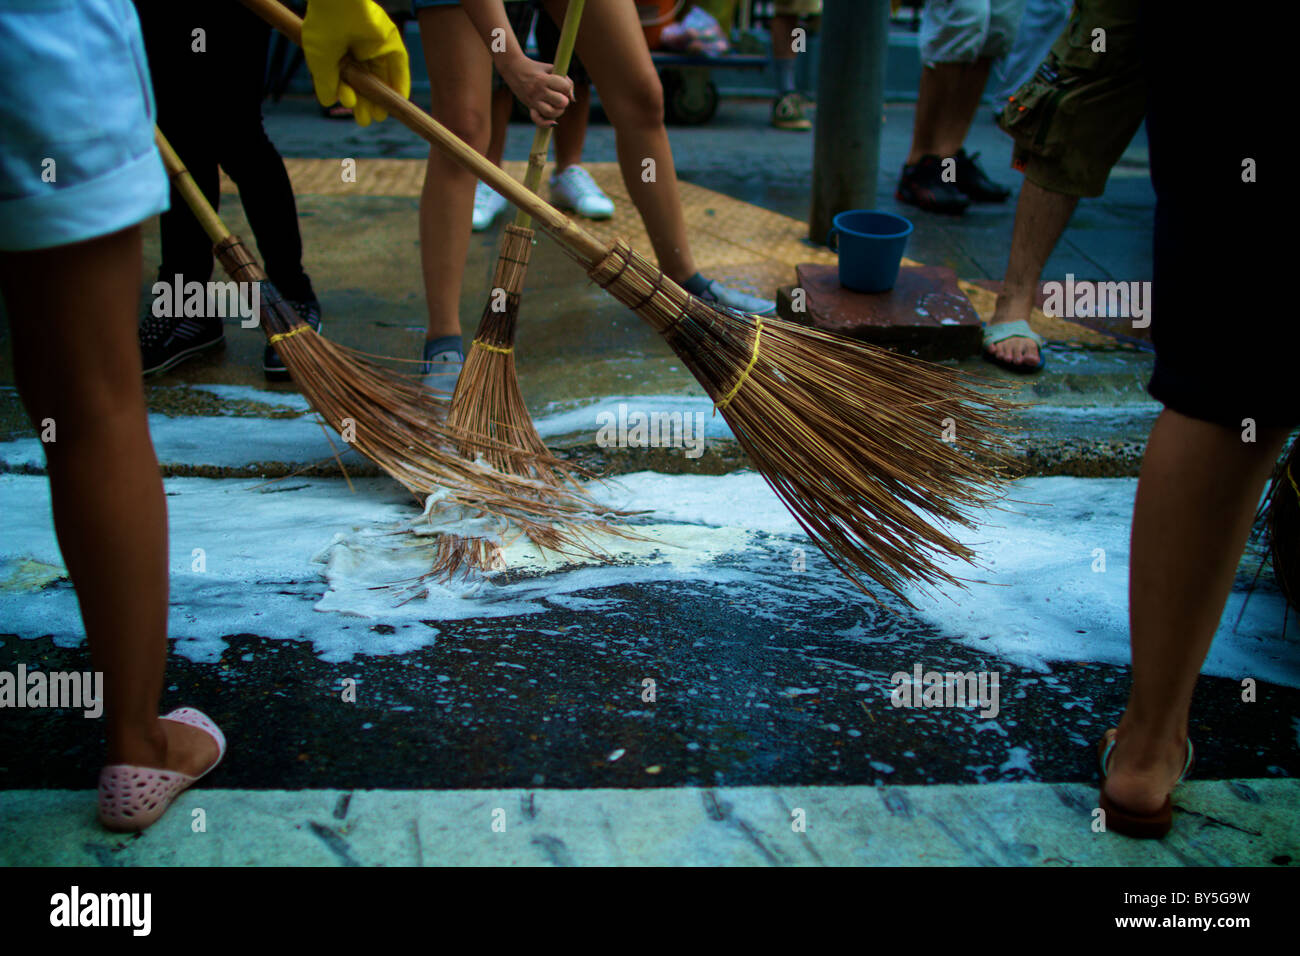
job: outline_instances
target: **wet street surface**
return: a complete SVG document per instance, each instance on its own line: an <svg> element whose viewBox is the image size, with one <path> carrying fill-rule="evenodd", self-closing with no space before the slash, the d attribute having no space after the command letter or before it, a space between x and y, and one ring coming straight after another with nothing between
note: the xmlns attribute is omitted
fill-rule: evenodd
<svg viewBox="0 0 1300 956"><path fill-rule="evenodd" d="M230 634L217 663L199 663L171 655L163 706L198 705L220 722L232 744L229 758L211 777L214 786L260 789L341 788L650 787L768 785L985 783L999 781L1093 781L1097 770L1092 744L1121 712L1127 692L1127 669L1103 663L1055 663L1047 673L1019 668L946 640L903 610L802 587L795 601L774 602L767 586L701 582L630 584L567 594L536 615L381 625L337 615L316 615L321 627L398 637L403 629L437 630L432 645L407 653L326 663L303 641ZM1243 707L1237 680L1203 677L1190 722L1198 750L1198 779L1296 776L1300 690L1260 683L1258 704ZM100 766L100 728L77 713L10 710L0 725L0 788L86 788ZM919 663L925 671L999 673L998 715L982 719L978 708L895 708L890 677ZM0 668L84 669L83 650L6 636L0 646ZM348 680L355 681L355 703L343 701ZM300 599L310 599L312 585L296 584Z"/></svg>

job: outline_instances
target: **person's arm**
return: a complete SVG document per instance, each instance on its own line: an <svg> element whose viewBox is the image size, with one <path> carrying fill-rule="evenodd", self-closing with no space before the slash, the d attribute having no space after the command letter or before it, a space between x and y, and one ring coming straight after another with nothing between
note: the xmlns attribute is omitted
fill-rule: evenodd
<svg viewBox="0 0 1300 956"><path fill-rule="evenodd" d="M491 53L494 65L509 87L529 109L533 122L538 125L553 125L573 99L573 86L568 77L553 75L551 64L540 63L527 57L507 18L503 0L462 0L462 6Z"/></svg>
<svg viewBox="0 0 1300 956"><path fill-rule="evenodd" d="M357 96L354 90L339 78L339 63L347 53L405 98L410 95L410 77L408 55L399 30L385 12L372 0L309 0L302 30L302 46L319 102L326 107L338 102L354 111L354 117L360 126L385 119L388 113L380 106Z"/></svg>

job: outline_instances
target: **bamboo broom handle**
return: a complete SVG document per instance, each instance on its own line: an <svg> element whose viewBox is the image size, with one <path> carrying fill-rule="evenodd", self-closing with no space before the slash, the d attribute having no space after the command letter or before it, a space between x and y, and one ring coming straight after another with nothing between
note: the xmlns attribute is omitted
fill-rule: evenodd
<svg viewBox="0 0 1300 956"><path fill-rule="evenodd" d="M441 150L450 158L470 171L517 207L529 213L545 231L585 262L592 263L600 260L613 248L579 227L561 213L496 166L418 107L389 87L354 60L345 56L340 65L341 76L359 94L379 104L410 129ZM302 20L276 0L240 0L243 4L296 44L301 45Z"/></svg>
<svg viewBox="0 0 1300 956"><path fill-rule="evenodd" d="M564 76L568 71L585 0L569 0L557 45L552 73ZM543 170L547 159L553 127L538 127L535 132L523 185L532 193L538 193ZM525 209L519 208L513 225L521 228L531 228L531 217ZM543 10L540 15L547 15Z"/></svg>
<svg viewBox="0 0 1300 956"><path fill-rule="evenodd" d="M168 176L214 244L219 243L230 236L230 232L206 198L181 160L159 128L155 125L155 140L162 157Z"/></svg>

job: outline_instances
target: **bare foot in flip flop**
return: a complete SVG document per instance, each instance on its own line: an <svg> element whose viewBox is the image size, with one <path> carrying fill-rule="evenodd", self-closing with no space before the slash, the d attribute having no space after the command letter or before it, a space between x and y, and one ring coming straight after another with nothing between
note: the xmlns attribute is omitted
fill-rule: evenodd
<svg viewBox="0 0 1300 956"><path fill-rule="evenodd" d="M1043 340L1030 328L1026 320L1016 320L996 316L984 326L984 338L983 345L985 357L996 364L1014 371L1038 371L1044 365L1040 350Z"/></svg>
<svg viewBox="0 0 1300 956"><path fill-rule="evenodd" d="M1171 793L1190 771L1194 753L1187 738L1156 741L1127 727L1121 744L1118 730L1113 728L1105 733L1099 746L1102 773L1101 802L1111 806L1107 827L1130 836L1157 837L1168 831L1172 817Z"/></svg>

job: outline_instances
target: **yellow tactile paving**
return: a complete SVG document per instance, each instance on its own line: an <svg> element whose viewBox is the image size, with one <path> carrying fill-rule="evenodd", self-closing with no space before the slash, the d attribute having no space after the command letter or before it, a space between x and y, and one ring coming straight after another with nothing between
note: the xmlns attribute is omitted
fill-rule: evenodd
<svg viewBox="0 0 1300 956"><path fill-rule="evenodd" d="M835 264L836 253L807 242L806 223L686 182L678 183L694 256L700 269L713 277L756 294L771 296L775 287L794 282L794 267L800 263ZM425 162L417 159L294 159L285 160L295 193L332 196L419 196L423 185ZM583 227L604 240L624 237L635 248L651 254L652 246L631 202L616 163L588 163L584 165L617 206L616 216L604 222L582 222ZM1115 341L1103 334L1033 311L1031 325L1050 341L1086 345L1112 345ZM964 281L959 284L983 320L992 315L994 294ZM517 179L523 180L525 162L506 162L503 168ZM234 185L222 174L222 192L234 193Z"/></svg>

